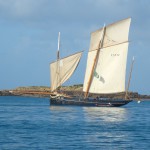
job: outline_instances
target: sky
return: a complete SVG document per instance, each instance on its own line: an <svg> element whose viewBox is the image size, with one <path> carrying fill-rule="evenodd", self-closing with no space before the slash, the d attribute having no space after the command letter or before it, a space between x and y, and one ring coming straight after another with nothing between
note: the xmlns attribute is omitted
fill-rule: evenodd
<svg viewBox="0 0 150 150"><path fill-rule="evenodd" d="M132 18L129 36L129 42L130 40L127 65L127 79L129 73L132 57L135 56L135 60L130 87L130 91L138 92L141 94L150 94L150 41L150 9L149 0L4 0L0 0L0 68L0 89L10 89L22 86L50 86L50 75L49 64L56 59L58 32L61 32L61 44L60 53L61 57L83 50L85 50L78 68L72 77L64 85L82 84L84 80L87 53L89 48L90 36L91 32L103 27L104 23L108 24L130 17Z"/></svg>

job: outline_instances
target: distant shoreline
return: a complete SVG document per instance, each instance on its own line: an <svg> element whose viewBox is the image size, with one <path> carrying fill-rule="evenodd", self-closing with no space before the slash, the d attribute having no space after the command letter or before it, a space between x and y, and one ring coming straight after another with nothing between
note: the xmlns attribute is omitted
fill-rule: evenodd
<svg viewBox="0 0 150 150"><path fill-rule="evenodd" d="M17 96L39 97L45 97L49 98L51 93L50 88L45 86L31 86L27 87L19 87L15 89L9 90L4 90L0 91L0 96ZM83 96L84 93L82 91L82 85L80 84L78 85L68 86L64 86L60 89L62 92L70 95ZM110 94L108 95L104 94L90 94L90 96L94 97L99 96L99 97L116 98L124 98L125 93L123 92L124 93ZM129 97L136 100L142 99L145 100L147 99L150 100L150 95L142 95L137 92L129 92Z"/></svg>

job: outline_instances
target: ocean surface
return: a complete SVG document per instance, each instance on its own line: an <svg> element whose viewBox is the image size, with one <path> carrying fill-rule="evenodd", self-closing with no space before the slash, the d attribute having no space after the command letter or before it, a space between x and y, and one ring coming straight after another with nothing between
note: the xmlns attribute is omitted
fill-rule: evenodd
<svg viewBox="0 0 150 150"><path fill-rule="evenodd" d="M97 150L138 150L150 150L150 101L143 101L140 103L132 102L123 107L115 108L105 108L101 107L97 108L92 107L68 106L50 106L49 99L45 98L14 97L0 97L0 150L44 150L59 149L70 150L74 149Z"/></svg>

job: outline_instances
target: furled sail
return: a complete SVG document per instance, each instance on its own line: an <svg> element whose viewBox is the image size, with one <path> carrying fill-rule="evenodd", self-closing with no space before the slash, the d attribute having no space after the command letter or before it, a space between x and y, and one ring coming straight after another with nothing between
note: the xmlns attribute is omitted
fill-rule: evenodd
<svg viewBox="0 0 150 150"><path fill-rule="evenodd" d="M60 86L71 77L71 76L74 72L79 63L82 53L83 52L79 52L79 53L74 54L70 56L60 59L50 64L51 78L51 91L53 91Z"/></svg>
<svg viewBox="0 0 150 150"><path fill-rule="evenodd" d="M126 19L107 26L106 27L91 33L91 39L89 51L88 55L86 71L85 75L83 91L85 92L94 93L114 93L121 92L125 91L125 84L126 68L126 64L128 48L128 40L129 28L131 20L131 18ZM92 70L93 65L95 60L95 57L96 58L97 58L95 67L93 73ZM97 53L98 50L99 52L97 57L96 57ZM90 77L92 80L89 84ZM92 71L92 79L90 76Z"/></svg>

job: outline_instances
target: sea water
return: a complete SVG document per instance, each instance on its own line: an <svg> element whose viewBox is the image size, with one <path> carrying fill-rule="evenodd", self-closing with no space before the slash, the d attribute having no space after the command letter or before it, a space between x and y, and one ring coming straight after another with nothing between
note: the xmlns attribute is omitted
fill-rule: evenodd
<svg viewBox="0 0 150 150"><path fill-rule="evenodd" d="M130 149L141 150L146 150L150 149L150 101L142 101L141 103L133 102L128 104L123 107L113 108L107 108L101 107L97 108L93 107L67 106L50 106L49 99L47 98L40 98L18 97L0 97L0 150L38 150L61 149L67 150L78 149L93 150L98 149L103 150L126 150Z"/></svg>

